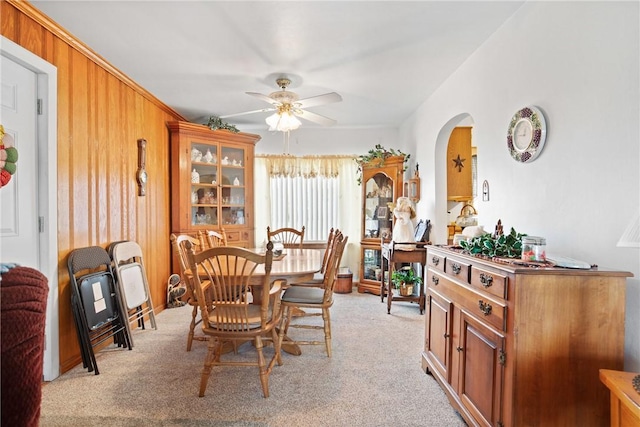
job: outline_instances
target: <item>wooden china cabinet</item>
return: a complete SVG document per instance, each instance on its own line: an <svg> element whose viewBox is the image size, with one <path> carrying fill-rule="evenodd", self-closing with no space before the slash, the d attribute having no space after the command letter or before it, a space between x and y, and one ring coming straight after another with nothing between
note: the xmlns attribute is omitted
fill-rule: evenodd
<svg viewBox="0 0 640 427"><path fill-rule="evenodd" d="M260 139L259 135L244 133L235 133L225 130L213 130L203 125L179 121L167 122L170 133L171 149L171 232L176 233L196 235L198 231L224 228L230 245L245 247L254 247L254 217L253 170L255 145Z"/></svg>
<svg viewBox="0 0 640 427"><path fill-rule="evenodd" d="M401 195L403 190L404 155L388 157L382 161L374 161L363 165L361 188L362 186L362 224L360 273L358 287L358 293L369 292L380 296L380 286L381 274L383 274L381 240L391 240L393 221L392 213L387 204L392 203Z"/></svg>

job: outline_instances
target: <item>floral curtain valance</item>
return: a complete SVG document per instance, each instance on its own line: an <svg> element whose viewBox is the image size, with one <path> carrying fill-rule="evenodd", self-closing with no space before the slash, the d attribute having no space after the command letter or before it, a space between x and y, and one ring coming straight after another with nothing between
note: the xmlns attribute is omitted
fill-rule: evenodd
<svg viewBox="0 0 640 427"><path fill-rule="evenodd" d="M307 156L297 157L289 155L256 155L256 158L265 159L267 171L270 177L299 177L310 178L319 176L324 177L337 177L342 163L346 161L352 162L356 158L353 156Z"/></svg>

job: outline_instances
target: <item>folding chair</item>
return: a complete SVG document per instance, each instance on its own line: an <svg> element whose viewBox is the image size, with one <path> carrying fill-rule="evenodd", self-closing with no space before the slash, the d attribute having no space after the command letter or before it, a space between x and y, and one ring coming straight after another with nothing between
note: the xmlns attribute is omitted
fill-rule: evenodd
<svg viewBox="0 0 640 427"><path fill-rule="evenodd" d="M104 248L96 246L72 250L68 257L68 268L72 290L71 300L73 313L81 349L83 365L90 372L95 371L95 375L99 374L95 356L94 348L111 338L118 347L126 347L131 351L131 342L127 327L126 317L121 305L118 291L112 271L111 258Z"/></svg>
<svg viewBox="0 0 640 427"><path fill-rule="evenodd" d="M109 246L109 250L112 260L122 305L127 315L127 327L131 340L132 348L134 344L131 329L131 323L137 321L138 328L145 329L144 318L148 316L152 329L157 329L153 304L150 293L146 273L143 262L142 249L135 241L122 241L113 243Z"/></svg>

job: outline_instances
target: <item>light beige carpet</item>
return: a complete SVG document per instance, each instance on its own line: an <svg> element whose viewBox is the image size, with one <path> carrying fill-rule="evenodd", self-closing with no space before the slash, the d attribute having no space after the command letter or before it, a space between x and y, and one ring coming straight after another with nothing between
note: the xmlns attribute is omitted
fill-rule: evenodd
<svg viewBox="0 0 640 427"><path fill-rule="evenodd" d="M354 293L336 295L332 310L333 354L329 359L321 346L304 346L301 357L283 353L284 364L276 367L270 377L270 398L262 398L257 368L214 368L205 397L198 398L200 376L206 351L206 343L195 341L191 352L186 352L186 336L192 308L188 306L165 310L157 316L158 330L134 330L134 350L123 350L116 347L106 349L96 354L100 375L94 375L79 366L44 386L40 426L114 426L244 426L248 427L313 426L465 426L434 379L421 370L420 357L424 335L424 315L420 315L416 304L404 302L393 303L391 314L386 314L386 303L382 304L378 296ZM255 357L255 350L249 345L242 345L239 355L229 354L225 357ZM321 332L292 329L289 334L293 337L317 335ZM266 348L266 357L272 356L272 348Z"/></svg>

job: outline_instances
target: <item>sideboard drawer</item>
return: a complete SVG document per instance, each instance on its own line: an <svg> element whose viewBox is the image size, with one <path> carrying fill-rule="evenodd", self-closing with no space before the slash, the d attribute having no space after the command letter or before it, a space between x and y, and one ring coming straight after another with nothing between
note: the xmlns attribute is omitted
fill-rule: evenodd
<svg viewBox="0 0 640 427"><path fill-rule="evenodd" d="M471 269L471 285L484 291L503 299L507 299L506 290L507 292L507 276L474 266Z"/></svg>
<svg viewBox="0 0 640 427"><path fill-rule="evenodd" d="M445 272L449 275L465 283L469 283L470 273L471 268L470 264L462 262L456 259L452 258L446 258L445 266Z"/></svg>
<svg viewBox="0 0 640 427"><path fill-rule="evenodd" d="M491 299L469 287L469 285L464 286L454 282L444 275L441 275L429 269L427 277L428 286L439 291L441 294L446 296L470 313L479 319L502 331L506 331L506 306L504 302Z"/></svg>
<svg viewBox="0 0 640 427"><path fill-rule="evenodd" d="M440 256L436 254L427 254L427 263L428 267L430 267L442 272L446 271L445 270L445 264L446 258L442 256Z"/></svg>
<svg viewBox="0 0 640 427"><path fill-rule="evenodd" d="M238 242L242 240L241 238L240 231L226 231L227 241L230 242Z"/></svg>

